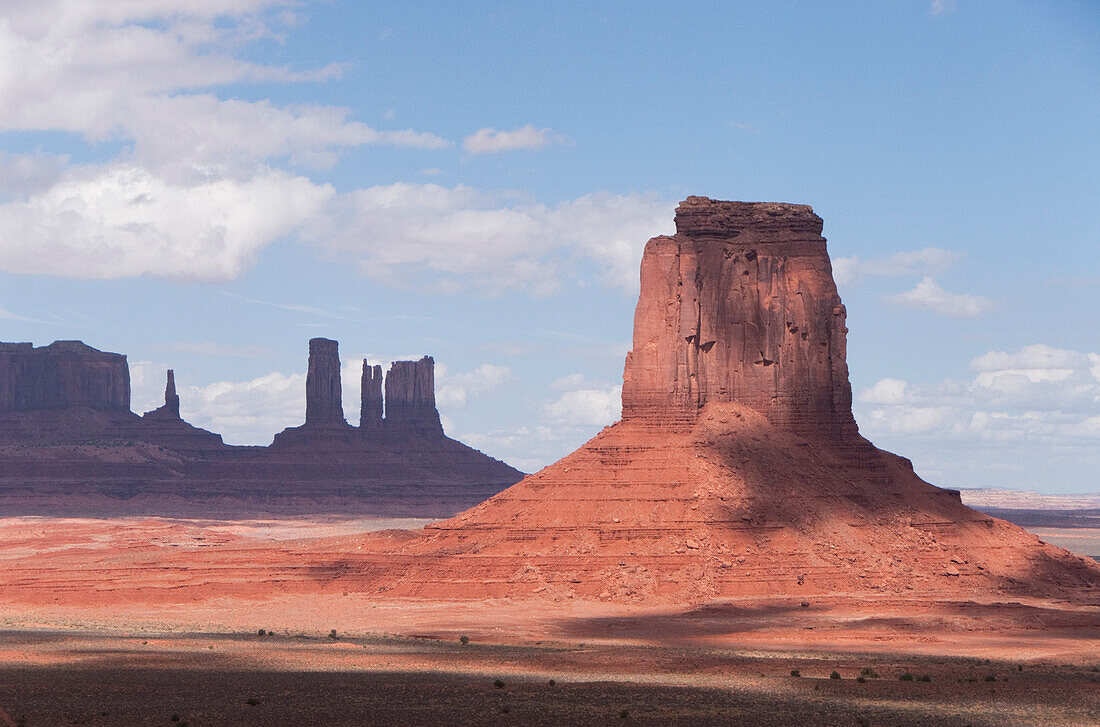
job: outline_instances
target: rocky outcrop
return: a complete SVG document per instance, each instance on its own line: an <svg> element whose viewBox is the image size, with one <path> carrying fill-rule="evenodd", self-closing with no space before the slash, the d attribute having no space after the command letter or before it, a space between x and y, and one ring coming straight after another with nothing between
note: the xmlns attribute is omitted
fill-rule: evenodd
<svg viewBox="0 0 1100 727"><path fill-rule="evenodd" d="M652 239L645 248L633 346L624 371L623 418L568 456L455 518L429 525L418 535L363 537L345 564L357 575L345 587L397 597L446 598L586 599L646 603L696 603L716 598L777 597L804 599L841 594L967 598L972 595L1087 594L1100 585L1100 565L1045 544L1020 528L963 506L956 491L937 489L917 476L908 460L877 449L858 434L851 413L845 354L844 310L833 282L820 220L807 205L724 202L692 196L678 207L676 235Z"/></svg>
<svg viewBox="0 0 1100 727"><path fill-rule="evenodd" d="M184 453L208 452L221 450L225 448L221 435L194 426L183 420L180 413L180 398L176 391L174 370L168 369L166 377L165 402L162 406L143 414L140 422L130 427L119 429L119 434L125 433L136 439L169 448L174 451Z"/></svg>
<svg viewBox="0 0 1100 727"><path fill-rule="evenodd" d="M343 412L340 363L337 341L321 338L314 338L309 341L309 358L306 382L306 426L314 426L347 425Z"/></svg>
<svg viewBox="0 0 1100 727"><path fill-rule="evenodd" d="M820 219L809 206L771 203L718 202L702 197L689 197L676 210L676 235L652 238L646 246L641 265L641 293L634 321L634 345L626 360L622 398L624 420L693 423L707 403L739 403L764 414L773 425L795 432L856 435L847 371L845 312L835 286Z"/></svg>
<svg viewBox="0 0 1100 727"><path fill-rule="evenodd" d="M139 417L129 410L129 373L122 355L101 352L77 342L59 342L36 350L31 344L0 344L0 381L5 397L0 408L0 511L9 513L87 515L168 514L183 516L330 513L414 517L446 517L481 501L521 479L521 472L443 435L434 405L432 361L395 363L396 399L404 403L397 427L387 428L383 419L382 367L364 365L363 428L348 426L342 412L337 342L316 338L311 342L307 384L307 422L279 433L270 447L229 446L218 435L184 422L173 369L168 371L163 405ZM125 392L126 402L103 396L110 391Z"/></svg>
<svg viewBox="0 0 1100 727"><path fill-rule="evenodd" d="M435 400L434 383L434 359L428 355L417 361L399 361L393 362L385 378L385 401L386 413L384 423L386 431L392 434L399 433L442 434L442 427Z"/></svg>
<svg viewBox="0 0 1100 727"><path fill-rule="evenodd" d="M383 378L381 366L377 365L370 365L365 358L363 364L361 382L361 395L360 428L365 431L377 431L382 427L384 411L383 400Z"/></svg>
<svg viewBox="0 0 1100 727"><path fill-rule="evenodd" d="M127 362L124 355L99 351L79 341L57 341L49 345L36 348L30 343L0 343L0 410L24 412L49 410L78 409L106 412L130 412L130 386Z"/></svg>
<svg viewBox="0 0 1100 727"><path fill-rule="evenodd" d="M142 415L144 419L152 419L181 420L180 411L180 399L176 391L175 385L174 370L170 369L167 372L167 377L165 393L165 403L160 407Z"/></svg>

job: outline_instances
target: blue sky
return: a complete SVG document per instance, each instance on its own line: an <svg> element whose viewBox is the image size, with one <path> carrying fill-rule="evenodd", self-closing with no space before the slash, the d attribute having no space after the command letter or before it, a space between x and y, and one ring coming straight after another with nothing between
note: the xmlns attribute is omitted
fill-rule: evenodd
<svg viewBox="0 0 1100 727"><path fill-rule="evenodd" d="M699 3L438 3L286 2L279 0L140 0L20 3L0 0L0 340L76 339L130 356L136 411L155 406L166 366L175 367L186 417L239 443L260 442L302 418L306 341L317 334L338 339L347 369L346 409L357 413L357 360L436 356L441 410L449 433L528 471L550 463L618 417L618 385L630 337L640 251L648 236L671 231L674 204L687 195L809 203L821 215L849 316L849 362L861 430L881 446L911 457L925 478L945 486L996 486L1065 492L1097 490L1100 456L1100 7L1093 2Z"/></svg>

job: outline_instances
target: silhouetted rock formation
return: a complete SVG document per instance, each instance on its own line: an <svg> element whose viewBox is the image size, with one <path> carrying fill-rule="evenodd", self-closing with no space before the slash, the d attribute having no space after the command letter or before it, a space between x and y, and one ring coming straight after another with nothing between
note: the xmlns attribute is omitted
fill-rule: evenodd
<svg viewBox="0 0 1100 727"><path fill-rule="evenodd" d="M30 343L0 343L0 410L15 411L31 411L77 409L112 412L130 412L129 374L125 355L99 351L79 341L57 341L47 346L36 348Z"/></svg>
<svg viewBox="0 0 1100 727"><path fill-rule="evenodd" d="M933 487L916 476L909 461L875 448L858 434L852 414L845 356L844 310L833 282L820 220L807 206L714 201L692 196L677 209L677 235L651 239L645 249L633 344L624 371L623 420L607 428L575 452L481 504L417 534L364 536L343 565L356 574L348 587L385 593L387 597L588 599L688 603L726 597L779 596L800 598L855 593L947 595L1081 593L1100 585L1100 565L1041 542L1022 529L963 506L957 492Z"/></svg>
<svg viewBox="0 0 1100 727"><path fill-rule="evenodd" d="M160 407L142 415L144 419L169 419L180 420L180 399L176 392L174 374L173 369L168 369L165 393L165 403Z"/></svg>
<svg viewBox="0 0 1100 727"><path fill-rule="evenodd" d="M384 411L383 400L383 377L380 365L370 365L364 358L363 363L361 383L361 397L360 428L366 431L373 431L382 428Z"/></svg>
<svg viewBox="0 0 1100 727"><path fill-rule="evenodd" d="M10 513L73 514L106 513L179 514L332 513L443 518L493 495L523 477L519 471L443 435L434 403L432 359L394 363L393 393L401 413L388 424L383 418L382 374L380 366L364 367L363 428L348 426L342 412L339 356L336 341L318 338L310 342L306 423L279 433L270 447L226 446L219 435L192 426L182 419L173 370L168 371L164 405L139 417L129 410L129 375L124 356L101 352L78 342L59 342L36 350L31 344L0 344L0 502L0 510Z"/></svg>
<svg viewBox="0 0 1100 727"><path fill-rule="evenodd" d="M306 382L306 426L347 425L343 412L340 363L337 341L321 338L314 338L309 341L309 358Z"/></svg>
<svg viewBox="0 0 1100 727"><path fill-rule="evenodd" d="M442 434L442 428L435 401L434 382L434 359L428 355L417 361L401 361L393 362L385 378L385 429L391 433Z"/></svg>
<svg viewBox="0 0 1100 727"><path fill-rule="evenodd" d="M160 407L143 414L140 422L132 426L118 429L116 435L121 436L125 434L135 439L159 445L181 453L207 452L225 448L221 435L196 427L183 420L180 413L180 398L176 392L174 370L169 369L166 376L165 403Z"/></svg>

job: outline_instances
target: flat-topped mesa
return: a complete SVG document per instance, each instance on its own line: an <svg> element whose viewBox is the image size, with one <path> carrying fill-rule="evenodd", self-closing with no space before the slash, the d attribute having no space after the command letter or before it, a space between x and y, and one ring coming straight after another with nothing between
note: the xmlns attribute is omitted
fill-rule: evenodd
<svg viewBox="0 0 1100 727"><path fill-rule="evenodd" d="M762 413L775 425L795 432L844 436L856 434L846 362L846 313L836 289L820 220L810 206L778 203L725 202L690 196L676 208L676 235L655 237L646 244L641 267L641 293L635 315L633 349L626 358L622 399L624 420L642 420L664 425L691 424L708 402L737 402Z"/></svg>
<svg viewBox="0 0 1100 727"><path fill-rule="evenodd" d="M361 399L360 428L364 430L377 430L381 428L383 423L383 376L381 366L377 365L370 365L365 358L363 362L361 385Z"/></svg>
<svg viewBox="0 0 1100 727"><path fill-rule="evenodd" d="M79 341L57 341L49 345L36 348L30 343L0 343L0 410L24 412L78 408L105 412L130 413L130 379L126 356L97 350Z"/></svg>
<svg viewBox="0 0 1100 727"><path fill-rule="evenodd" d="M180 409L180 398L176 391L174 374L174 370L168 368L165 393L165 403L160 407L141 415L146 419L170 419L181 420Z"/></svg>
<svg viewBox="0 0 1100 727"><path fill-rule="evenodd" d="M314 338L309 341L309 358L306 382L306 426L348 426L343 414L340 363L337 341L323 338Z"/></svg>
<svg viewBox="0 0 1100 727"><path fill-rule="evenodd" d="M434 358L425 355L418 361L394 361L385 377L385 413L384 426L387 431L396 432L442 433L442 427L435 400L434 383Z"/></svg>

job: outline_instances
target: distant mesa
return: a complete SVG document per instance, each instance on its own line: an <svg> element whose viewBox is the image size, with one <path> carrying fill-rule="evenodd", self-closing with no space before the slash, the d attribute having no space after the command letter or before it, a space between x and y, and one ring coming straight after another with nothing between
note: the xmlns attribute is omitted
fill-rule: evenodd
<svg viewBox="0 0 1100 727"><path fill-rule="evenodd" d="M957 491L936 488L915 475L910 461L878 449L860 435L852 413L846 357L846 313L834 283L820 218L806 205L732 202L690 196L676 209L676 234L652 238L645 247L632 348L625 362L622 396L623 418L565 458L454 518L431 524L415 537L380 535L357 538L353 558L356 587L391 597L524 598L693 603L715 598L866 594L954 597L1077 593L1100 587L1100 566L1044 543L1022 529L962 505Z"/></svg>
<svg viewBox="0 0 1100 727"><path fill-rule="evenodd" d="M29 343L0 343L0 505L25 512L82 513L95 508L108 512L177 513L259 511L291 513L332 511L393 516L437 517L450 515L478 502L522 478L521 472L445 436L435 402L433 358L394 362L384 378L380 367L363 362L362 420L358 428L347 423L343 411L338 342L318 337L309 343L305 423L278 433L270 447L225 446L220 435L193 426L182 419L174 369L167 372L164 404L140 417L131 412L129 371L124 355L99 351L78 341L61 341L38 348Z"/></svg>

